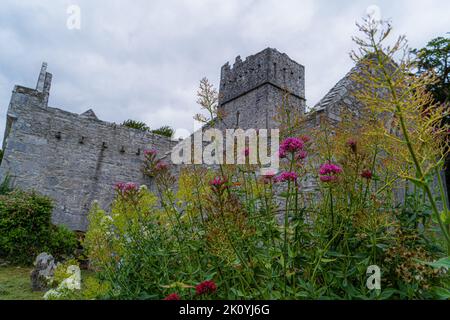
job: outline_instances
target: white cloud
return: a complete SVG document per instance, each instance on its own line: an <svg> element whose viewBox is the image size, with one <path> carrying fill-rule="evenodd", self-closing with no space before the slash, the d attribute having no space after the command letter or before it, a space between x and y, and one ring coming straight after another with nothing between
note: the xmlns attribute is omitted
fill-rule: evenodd
<svg viewBox="0 0 450 320"><path fill-rule="evenodd" d="M172 1L154 0L150 1L138 0L131 2L123 0L106 1L70 0L58 1L2 0L0 14L0 41L3 45L0 55L0 135L4 129L6 111L13 86L17 84L34 87L42 60L49 62L48 70L54 74L49 105L80 113L92 107L102 120L118 122L131 118L146 121L153 128L164 125L190 129L192 117L198 110L195 93L199 79L206 75L217 86L222 65L240 55L244 58L269 46L277 48L306 67L306 94L309 105L314 105L353 65L347 54L352 48L351 36L357 32L355 21L365 14L370 5L379 6L383 18L392 18L396 34L406 33L413 46L420 47L433 37L449 33L448 15L450 4L449 0L413 1L364 0L360 1L264 0L198 0ZM67 6L75 3L81 7L81 30L66 30Z"/></svg>

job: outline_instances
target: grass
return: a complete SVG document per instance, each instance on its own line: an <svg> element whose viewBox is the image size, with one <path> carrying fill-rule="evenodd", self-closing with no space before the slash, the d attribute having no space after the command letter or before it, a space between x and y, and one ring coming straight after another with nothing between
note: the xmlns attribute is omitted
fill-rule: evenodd
<svg viewBox="0 0 450 320"><path fill-rule="evenodd" d="M38 300L43 299L44 292L33 292L31 289L30 274L33 268L31 267L2 266L0 269L0 300Z"/></svg>

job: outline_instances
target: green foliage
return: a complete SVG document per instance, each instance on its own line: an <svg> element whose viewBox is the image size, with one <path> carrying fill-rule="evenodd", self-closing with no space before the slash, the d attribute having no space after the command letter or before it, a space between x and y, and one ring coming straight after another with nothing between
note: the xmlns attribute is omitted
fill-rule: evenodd
<svg viewBox="0 0 450 320"><path fill-rule="evenodd" d="M73 232L62 226L56 226L51 224L52 202L49 198L38 194L34 192L27 192L19 190L15 190L5 195L0 195L0 256L14 263L31 264L38 254L45 251L50 253L57 258L72 254L77 245L77 241Z"/></svg>
<svg viewBox="0 0 450 320"><path fill-rule="evenodd" d="M123 122L122 125L127 127L136 129L148 132L151 132L156 134L165 136L170 137L172 137L174 130L169 126L163 126L157 129L151 130L149 126L148 126L143 122L129 119Z"/></svg>
<svg viewBox="0 0 450 320"><path fill-rule="evenodd" d="M284 156L280 163L281 173L275 178L270 176L260 177L257 165L220 165L217 170L193 166L182 171L174 192L175 178L154 152L146 154L143 173L155 181L155 194L133 184L119 184L116 188L116 196L110 213L93 206L89 216L90 227L86 235L85 245L99 284L106 289L106 298L161 299L175 293L184 299L442 299L449 296L448 287L450 276L446 268L445 231L437 222L442 217L446 228L448 211L445 205L440 215L436 215L438 197L430 182L442 166L435 161L445 155L443 146L447 136L434 125L442 114L438 109L424 117L417 111L430 100L426 93L430 80L411 77L405 64L401 63L394 80L385 69L392 66L380 44L389 34L389 28L380 34L369 25L360 27L370 40L356 39L364 56L371 51L372 60L358 59L364 75L356 97L367 106L358 116L341 114L343 121L332 126L325 121L319 131L303 132L302 117L294 121L290 115L281 118L282 137L286 137L279 150ZM381 269L381 291L367 288L368 267L374 265ZM205 80L201 104L207 107L216 100L209 100L211 89ZM318 192L311 195L301 189L305 182L309 183L316 179ZM374 85L394 97L386 98L373 89ZM398 120L408 132L399 135ZM400 92L402 96L401 103L395 96ZM386 122L386 115L397 115ZM388 54L394 54L396 45ZM408 140L410 132L414 139ZM400 191L406 196L398 197Z"/></svg>
<svg viewBox="0 0 450 320"><path fill-rule="evenodd" d="M0 184L0 195L4 195L12 191L11 184L11 179L9 175L6 175L4 179Z"/></svg>
<svg viewBox="0 0 450 320"><path fill-rule="evenodd" d="M0 149L0 164L1 164L3 157L4 152L2 151L4 150Z"/></svg>
<svg viewBox="0 0 450 320"><path fill-rule="evenodd" d="M122 125L127 127L144 131L150 131L150 128L143 122L130 119L123 122Z"/></svg>
<svg viewBox="0 0 450 320"><path fill-rule="evenodd" d="M436 74L438 81L428 87L433 94L436 101L444 103L445 102L450 102L450 38L438 37L429 41L424 48L411 50L415 54L417 59L418 74L422 74L426 72L432 71Z"/></svg>
<svg viewBox="0 0 450 320"><path fill-rule="evenodd" d="M54 275L50 282L51 287L58 287L64 279L68 278L71 274L67 272L67 268L72 265L78 265L77 261L74 259L69 259L61 263L58 263L54 272Z"/></svg>
<svg viewBox="0 0 450 320"><path fill-rule="evenodd" d="M171 138L174 132L173 128L172 128L169 126L163 126L159 128L154 130L151 130L152 133L157 134Z"/></svg>

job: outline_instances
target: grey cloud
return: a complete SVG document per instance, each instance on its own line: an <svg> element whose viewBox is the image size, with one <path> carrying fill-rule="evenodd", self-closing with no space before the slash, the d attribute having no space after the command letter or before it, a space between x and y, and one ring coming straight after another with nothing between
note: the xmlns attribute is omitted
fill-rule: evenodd
<svg viewBox="0 0 450 320"><path fill-rule="evenodd" d="M351 36L357 32L355 21L365 14L366 7L373 4L379 6L383 17L392 19L398 33L407 33L413 46L423 46L430 38L449 32L447 15L450 10L450 2L436 0L426 4L422 1L365 1L255 0L132 1L43 1L23 1L3 0L0 12L0 40L3 49L0 54L0 135L4 129L6 110L13 85L18 84L34 87L41 61L47 61L54 76L49 105L80 113L92 107L102 120L118 122L131 118L144 120L153 128L165 125L189 129L193 114L198 112L195 94L199 79L206 75L217 86L221 65L239 55L243 57L257 52L268 46L278 48L306 67L306 92L309 106L314 105L353 65L347 54L353 47ZM66 9L69 4L79 4L82 15L82 28L78 31L66 29Z"/></svg>

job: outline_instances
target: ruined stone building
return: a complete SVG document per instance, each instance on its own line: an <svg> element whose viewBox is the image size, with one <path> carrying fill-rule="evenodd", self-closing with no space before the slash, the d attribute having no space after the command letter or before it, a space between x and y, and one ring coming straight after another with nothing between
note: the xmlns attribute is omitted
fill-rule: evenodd
<svg viewBox="0 0 450 320"><path fill-rule="evenodd" d="M29 190L33 189L54 199L55 205L52 219L54 223L67 225L70 229L85 231L87 227L87 214L94 200L98 200L101 206L106 207L111 203L113 197L112 186L119 181L131 181L141 184L152 184L141 172L144 157L143 150L155 147L163 154L168 155L176 143L166 137L99 120L92 109L81 114L77 114L48 106L52 75L46 71L47 66L44 62L35 89L16 85L13 90L7 113L6 126L3 144L4 156L0 168L0 182L9 176L14 186ZM224 111L225 116L220 126L226 128L273 128L277 125L273 120L276 108L280 104L284 94L288 93L290 104L301 113L305 113L305 71L304 67L275 49L268 48L258 53L248 57L243 62L239 56L233 65L225 64L221 70L219 97L219 109ZM333 119L339 119L339 109L343 107L352 107L355 102L348 91L352 84L348 74L319 102L314 111L309 114L310 126L317 125L322 113Z"/></svg>

